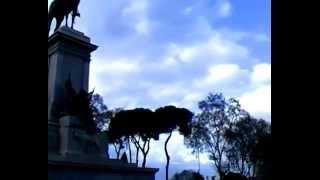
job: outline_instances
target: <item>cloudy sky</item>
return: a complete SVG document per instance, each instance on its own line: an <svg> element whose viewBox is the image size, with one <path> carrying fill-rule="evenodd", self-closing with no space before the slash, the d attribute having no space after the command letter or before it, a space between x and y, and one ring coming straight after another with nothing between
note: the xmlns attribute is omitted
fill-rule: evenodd
<svg viewBox="0 0 320 180"><path fill-rule="evenodd" d="M100 47L92 54L92 60L90 70L90 87L103 96L106 103L110 109L118 107L129 108L140 107L155 108L169 104L189 108L197 113L197 102L202 99L210 92L221 92L228 97L236 97L245 109L255 116L271 121L271 91L270 14L270 1L263 0L147 0L82 0L79 9L82 18L76 20L75 28L91 38L92 43L96 44ZM170 174L177 170L197 168L195 159L183 145L183 138L176 133L169 144L169 151L172 155ZM165 158L162 146L166 135L158 142L153 142L148 160L148 166L159 167L160 171L157 175L157 180L164 176ZM206 175L212 173L212 167L204 155L201 159L201 172Z"/></svg>

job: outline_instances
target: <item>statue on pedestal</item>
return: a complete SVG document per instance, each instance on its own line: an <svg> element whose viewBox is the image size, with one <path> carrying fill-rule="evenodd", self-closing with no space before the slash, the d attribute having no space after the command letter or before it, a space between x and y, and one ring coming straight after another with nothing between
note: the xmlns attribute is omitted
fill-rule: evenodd
<svg viewBox="0 0 320 180"><path fill-rule="evenodd" d="M48 34L49 34L51 23L54 18L56 19L55 33L48 40L48 180L64 180L77 179L82 180L93 179L98 180L113 179L134 180L132 179L147 180L154 180L158 169L138 167L134 164L128 162L125 154L121 161L116 159L110 159L108 153L109 138L107 133L96 132L96 123L100 118L97 114L94 102L92 98L92 92L88 92L89 68L91 53L96 50L98 46L91 44L90 39L83 33L72 29L75 17L81 15L78 11L78 7L80 0L53 0L48 15ZM68 26L67 18L71 12L72 20L71 28L65 27L59 28L65 16L66 18L66 26Z"/></svg>
<svg viewBox="0 0 320 180"><path fill-rule="evenodd" d="M71 29L73 29L74 21L76 16L80 17L80 13L78 12L78 8L80 1L81 0L53 0L53 1L50 6L48 16L48 35L50 31L50 27L53 19L54 17L56 20L56 26L54 30L55 31L59 28L65 16L66 25L68 28L68 17L71 12L72 18Z"/></svg>

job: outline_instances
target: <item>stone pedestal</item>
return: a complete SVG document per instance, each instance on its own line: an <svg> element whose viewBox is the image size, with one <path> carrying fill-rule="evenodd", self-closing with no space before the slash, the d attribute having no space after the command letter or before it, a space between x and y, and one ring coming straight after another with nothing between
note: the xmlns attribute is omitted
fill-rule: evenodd
<svg viewBox="0 0 320 180"><path fill-rule="evenodd" d="M66 27L62 27L52 35L48 39L48 152L53 153L59 153L60 147L60 133L59 131L60 127L58 118L57 118L52 115L52 111L55 105L61 102L64 85L65 81L69 78L71 78L73 87L77 92L81 89L88 90L89 71L90 55L91 52L97 49L97 46L90 43L90 38L86 36L82 33L71 29Z"/></svg>
<svg viewBox="0 0 320 180"><path fill-rule="evenodd" d="M84 133L82 129L79 128L81 124L80 123L76 117L72 116L64 116L59 120L60 122L60 153L62 156L75 155L79 155L83 154L82 151L81 143L79 135Z"/></svg>
<svg viewBox="0 0 320 180"><path fill-rule="evenodd" d="M58 153L60 148L60 138L59 131L60 125L57 123L48 121L48 153Z"/></svg>
<svg viewBox="0 0 320 180"><path fill-rule="evenodd" d="M103 159L108 159L109 157L106 152L108 147L107 142L108 144L108 139L105 137L101 137L105 133L101 134L96 135L96 134L92 135L88 134L85 130L81 128L81 124L79 119L74 116L65 116L60 119L60 154L63 156L86 156L95 157Z"/></svg>
<svg viewBox="0 0 320 180"><path fill-rule="evenodd" d="M61 100L64 86L67 79L71 78L73 88L77 91L81 89L88 91L89 69L90 57L90 53L97 49L96 45L90 43L90 38L86 36L82 33L72 29L66 27L62 27L49 37L48 42L48 120L51 121L57 122L58 120L52 116L52 111L54 108L54 104L58 104Z"/></svg>

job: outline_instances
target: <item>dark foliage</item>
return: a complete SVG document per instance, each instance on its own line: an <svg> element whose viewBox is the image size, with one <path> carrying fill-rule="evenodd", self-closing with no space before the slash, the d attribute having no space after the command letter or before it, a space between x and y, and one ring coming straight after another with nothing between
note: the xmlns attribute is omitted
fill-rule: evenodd
<svg viewBox="0 0 320 180"><path fill-rule="evenodd" d="M191 121L193 114L188 110L184 108L177 108L173 106L167 106L159 108L154 112L151 110L143 108L138 108L130 110L123 110L117 113L111 120L109 126L108 134L111 142L120 141L118 140L124 138L128 140L130 139L136 147L138 153L140 150L143 156L142 168L146 163L146 158L148 153L150 149L150 143L151 139L158 140L160 134L164 133L168 133L170 134L165 144L166 155L169 160L169 156L167 152L167 144L171 136L172 131L178 129L181 134L186 135L191 134ZM131 150L129 152L131 155ZM130 145L130 141L128 144ZM137 154L136 160L138 156Z"/></svg>
<svg viewBox="0 0 320 180"><path fill-rule="evenodd" d="M204 180L204 178L200 173L192 171L193 170L185 170L179 173L175 173L172 178L171 180L178 180L182 179L193 180Z"/></svg>
<svg viewBox="0 0 320 180"><path fill-rule="evenodd" d="M153 122L153 113L151 110L147 109L139 108L135 108L137 109L129 110L123 110L117 113L116 114L111 120L109 126L109 137L111 141L125 136L131 136L138 135L144 140L145 140L151 137L151 138L158 139L160 134L156 134L154 130L155 130L156 126L152 123L149 122Z"/></svg>
<svg viewBox="0 0 320 180"><path fill-rule="evenodd" d="M169 133L169 135L166 140L164 149L165 151L167 161L166 166L166 180L168 180L168 176L170 157L167 148L168 143L174 130L177 128L181 135L188 136L191 132L191 122L193 117L193 113L188 110L184 108L177 108L174 106L166 106L157 109L154 114L155 114L156 124L158 128L156 129L161 133Z"/></svg>
<svg viewBox="0 0 320 180"><path fill-rule="evenodd" d="M93 94L92 98L91 99L90 105L92 109L93 117L93 119L97 127L100 132L105 131L107 128L107 126L113 114L113 112L107 109L109 108L104 104L103 97L98 94Z"/></svg>
<svg viewBox="0 0 320 180"><path fill-rule="evenodd" d="M154 115L152 111L148 109L141 108L137 108L132 110L124 110L117 112L110 122L109 127L108 134L111 143L120 139L131 139L135 145L137 149L141 151L143 155L143 160L142 167L145 167L146 162L146 158L150 148L150 140L152 139L159 140L159 133L156 129L156 124L154 124ZM139 158L137 154L136 159Z"/></svg>
<svg viewBox="0 0 320 180"><path fill-rule="evenodd" d="M223 180L248 180L246 177L239 173L234 173L230 172L224 176Z"/></svg>
<svg viewBox="0 0 320 180"><path fill-rule="evenodd" d="M155 124L157 128L155 129L161 133L169 133L176 129L183 135L188 136L191 132L191 122L193 115L194 114L187 109L183 108L178 108L174 106L164 106L166 107L161 107L155 110L155 120L156 118Z"/></svg>
<svg viewBox="0 0 320 180"><path fill-rule="evenodd" d="M61 104L58 105L56 113L57 114L57 118L68 115L69 116L75 116L79 118L81 122L81 128L85 129L89 134L93 134L97 132L98 130L94 121L94 109L92 105L92 99L93 91L89 93L82 89L77 93L72 86L72 83L70 78L65 82L65 86L62 100Z"/></svg>

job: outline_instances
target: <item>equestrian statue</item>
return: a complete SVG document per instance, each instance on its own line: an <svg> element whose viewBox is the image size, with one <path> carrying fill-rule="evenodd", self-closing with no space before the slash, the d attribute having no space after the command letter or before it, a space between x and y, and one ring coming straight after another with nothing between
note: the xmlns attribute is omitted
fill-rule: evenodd
<svg viewBox="0 0 320 180"><path fill-rule="evenodd" d="M49 36L50 28L51 24L54 17L56 20L56 26L54 30L55 31L59 28L65 16L66 20L65 21L66 24L65 24L68 28L68 17L71 12L72 18L71 29L73 29L73 28L75 17L80 17L80 13L78 12L78 8L80 1L81 0L53 0L53 1L50 5L48 16L48 34Z"/></svg>

